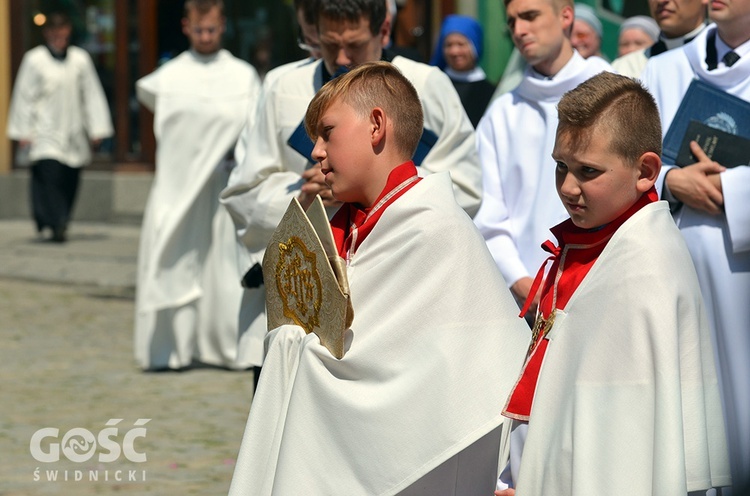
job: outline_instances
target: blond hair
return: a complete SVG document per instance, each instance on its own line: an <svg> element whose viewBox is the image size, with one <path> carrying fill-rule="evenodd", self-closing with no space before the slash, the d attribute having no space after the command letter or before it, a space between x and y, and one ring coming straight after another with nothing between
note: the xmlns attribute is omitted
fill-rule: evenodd
<svg viewBox="0 0 750 496"><path fill-rule="evenodd" d="M552 6L555 12L560 12L564 6L568 6L574 9L574 0L548 0ZM503 0L505 8L514 0Z"/></svg>
<svg viewBox="0 0 750 496"><path fill-rule="evenodd" d="M564 138L581 146L586 146L594 133L608 132L612 152L633 164L647 151L661 155L662 141L661 124L658 109L652 95L635 79L608 72L602 72L564 94L557 106L559 121L557 132L557 139Z"/></svg>
<svg viewBox="0 0 750 496"><path fill-rule="evenodd" d="M422 134L423 122L423 113L418 94L412 84L395 66L388 62L378 61L363 64L325 84L309 104L305 119L305 129L314 142L317 138L317 126L325 111L336 101L341 101L352 107L359 117L367 118L374 107L382 108L393 124L393 141L397 149L406 156L412 157Z"/></svg>

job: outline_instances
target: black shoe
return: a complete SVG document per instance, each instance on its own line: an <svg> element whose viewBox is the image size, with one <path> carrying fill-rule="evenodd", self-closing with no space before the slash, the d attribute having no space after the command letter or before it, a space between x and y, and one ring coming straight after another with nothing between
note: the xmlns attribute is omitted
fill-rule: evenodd
<svg viewBox="0 0 750 496"><path fill-rule="evenodd" d="M66 228L64 227L53 228L53 234L51 240L54 242L63 243L67 241L66 232Z"/></svg>

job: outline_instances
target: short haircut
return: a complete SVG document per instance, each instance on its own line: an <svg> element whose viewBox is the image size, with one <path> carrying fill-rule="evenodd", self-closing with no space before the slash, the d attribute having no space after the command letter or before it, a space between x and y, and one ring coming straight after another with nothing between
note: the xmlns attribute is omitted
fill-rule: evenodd
<svg viewBox="0 0 750 496"><path fill-rule="evenodd" d="M661 155L662 143L661 123L658 108L652 95L635 79L608 72L603 72L582 83L574 89L564 94L557 106L559 119L556 138L563 136L568 140L586 146L594 133L606 132L610 140L610 147L613 152L630 163L635 163L646 151Z"/></svg>
<svg viewBox="0 0 750 496"><path fill-rule="evenodd" d="M393 124L393 141L398 151L411 158L413 155L423 132L423 111L417 91L411 83L395 66L388 62L380 61L361 64L351 71L332 80L324 85L309 104L305 119L305 127L308 134L313 140L317 140L317 126L325 111L337 100L350 105L360 117L367 118L375 107L381 107Z"/></svg>
<svg viewBox="0 0 750 496"><path fill-rule="evenodd" d="M354 23L359 22L362 16L369 20L370 30L373 35L377 35L386 18L386 4L385 0L318 0L317 5L317 16L316 21L323 17L337 21L346 21Z"/></svg>
<svg viewBox="0 0 750 496"><path fill-rule="evenodd" d="M295 13L302 11L302 17L306 23L315 26L316 24L316 16L317 0L294 0Z"/></svg>
<svg viewBox="0 0 750 496"><path fill-rule="evenodd" d="M555 12L560 12L564 6L569 6L574 9L574 0L547 0L553 7ZM505 8L514 0L503 0Z"/></svg>
<svg viewBox="0 0 750 496"><path fill-rule="evenodd" d="M184 4L184 17L188 18L190 11L195 10L201 15L204 15L210 11L213 7L218 7L221 15L224 16L224 4L223 0L186 0Z"/></svg>

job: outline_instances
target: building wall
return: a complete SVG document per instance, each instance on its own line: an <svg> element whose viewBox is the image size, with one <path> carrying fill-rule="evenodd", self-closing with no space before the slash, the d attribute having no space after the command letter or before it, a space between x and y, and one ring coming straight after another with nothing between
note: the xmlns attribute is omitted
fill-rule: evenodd
<svg viewBox="0 0 750 496"><path fill-rule="evenodd" d="M6 136L7 119L11 90L10 45L10 11L9 0L0 0L0 173L6 173L10 171L11 167L11 143Z"/></svg>

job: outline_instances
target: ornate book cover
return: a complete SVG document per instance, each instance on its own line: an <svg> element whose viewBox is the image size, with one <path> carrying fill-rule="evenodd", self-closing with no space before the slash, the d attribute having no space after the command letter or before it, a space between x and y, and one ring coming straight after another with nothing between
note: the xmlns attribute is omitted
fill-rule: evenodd
<svg viewBox="0 0 750 496"><path fill-rule="evenodd" d="M340 360L344 355L344 336L353 319L353 312L344 262L338 255L321 197L317 197L306 213L297 200L293 199L272 237L267 247L263 261L263 275L266 286L266 304L269 330L288 324L301 326L308 334L313 332L319 337L321 344Z"/></svg>

